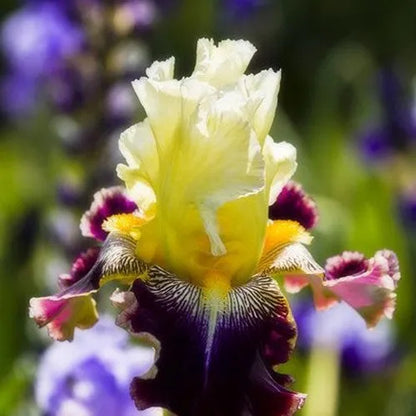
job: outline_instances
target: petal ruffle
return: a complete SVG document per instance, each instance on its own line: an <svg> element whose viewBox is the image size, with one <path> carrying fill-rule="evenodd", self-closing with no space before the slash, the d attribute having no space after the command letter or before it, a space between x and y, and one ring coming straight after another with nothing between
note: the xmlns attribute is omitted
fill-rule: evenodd
<svg viewBox="0 0 416 416"><path fill-rule="evenodd" d="M154 406L161 406L181 416L250 416L268 416L291 415L302 406L305 396L288 390L285 386L292 380L275 372L271 367L287 360L296 339L296 328L285 300L274 281L267 276L260 276L230 292L219 310L207 304L203 290L179 279L155 266L149 270L147 281L136 281L132 288L133 297L116 295L119 305L126 305L118 321L135 334L150 334L160 342L160 355L156 365L158 370L144 378L135 378L132 383L131 392L139 411Z"/></svg>

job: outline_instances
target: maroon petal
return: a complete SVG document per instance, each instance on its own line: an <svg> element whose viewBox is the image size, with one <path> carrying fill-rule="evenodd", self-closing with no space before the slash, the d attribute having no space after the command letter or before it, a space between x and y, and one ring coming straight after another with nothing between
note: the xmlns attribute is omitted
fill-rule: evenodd
<svg viewBox="0 0 416 416"><path fill-rule="evenodd" d="M93 202L89 210L82 216L80 228L83 236L88 237L92 237L103 242L108 234L102 227L103 222L109 217L113 215L127 213L131 213L138 209L137 204L127 197L125 189L121 187L111 187L109 188L104 188L94 194Z"/></svg>
<svg viewBox="0 0 416 416"><path fill-rule="evenodd" d="M149 334L160 342L160 352L153 378L134 378L131 387L131 393L138 409L143 410L154 406L166 408L179 416L268 416L291 415L302 406L305 396L288 390L284 387L291 379L275 372L271 366L286 361L293 347L296 331L288 306L277 285L271 278L262 276L254 278L248 285L232 289L219 311L207 302L203 290L179 279L157 267L152 267L148 273L148 280L134 282L132 289L135 300L129 295L122 296L116 292L116 303L125 308L117 321L136 334Z"/></svg>
<svg viewBox="0 0 416 416"><path fill-rule="evenodd" d="M306 229L311 229L317 224L319 217L316 204L304 191L300 184L292 181L285 185L284 187L273 204L269 208L269 218L273 220L291 220L296 221L302 225Z"/></svg>

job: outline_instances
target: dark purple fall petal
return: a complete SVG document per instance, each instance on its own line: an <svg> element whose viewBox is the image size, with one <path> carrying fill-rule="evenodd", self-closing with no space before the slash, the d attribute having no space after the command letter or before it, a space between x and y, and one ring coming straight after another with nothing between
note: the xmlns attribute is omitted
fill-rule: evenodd
<svg viewBox="0 0 416 416"><path fill-rule="evenodd" d="M269 208L269 218L273 220L291 220L296 221L302 225L306 229L312 229L317 223L319 218L317 208L315 203L304 191L300 184L299 184L292 181L285 185L274 203Z"/></svg>
<svg viewBox="0 0 416 416"><path fill-rule="evenodd" d="M293 347L296 334L296 327L291 319L288 306L274 281L268 277L257 277L245 286L234 289L227 296L226 304L216 313L204 301L204 295L201 289L183 281L157 267L153 267L148 271L149 279L145 281L135 280L132 289L133 297L117 293L114 297L118 305L125 305L118 319L119 324L126 327L134 334L154 337L160 344L160 356L156 363L157 372L151 376L133 379L131 393L139 411L154 406L166 408L179 416L270 416L291 415L303 405L305 396L288 390L283 386L292 381L290 377L277 374L271 367L287 360Z"/></svg>
<svg viewBox="0 0 416 416"><path fill-rule="evenodd" d="M102 225L105 219L115 214L130 213L134 212L138 208L136 204L126 196L125 190L121 187L113 187L109 188L104 188L94 194L94 199L90 208L83 216L81 220L81 231L83 236L88 237L92 237L100 241L104 241L108 234L107 232L103 230Z"/></svg>

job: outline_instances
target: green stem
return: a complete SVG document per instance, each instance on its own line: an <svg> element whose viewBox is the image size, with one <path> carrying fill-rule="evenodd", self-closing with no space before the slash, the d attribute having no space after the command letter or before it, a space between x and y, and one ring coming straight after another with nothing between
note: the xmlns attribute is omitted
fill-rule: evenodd
<svg viewBox="0 0 416 416"><path fill-rule="evenodd" d="M340 358L339 349L335 344L331 347L323 347L319 345L314 345L311 350L310 357L308 378L306 391L308 395L303 412L304 416L335 416L337 413L337 406L340 375Z"/></svg>

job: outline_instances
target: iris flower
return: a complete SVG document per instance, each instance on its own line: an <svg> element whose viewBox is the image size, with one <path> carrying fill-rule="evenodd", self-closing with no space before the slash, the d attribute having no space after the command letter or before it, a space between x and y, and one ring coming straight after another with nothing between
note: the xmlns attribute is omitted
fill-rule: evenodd
<svg viewBox="0 0 416 416"><path fill-rule="evenodd" d="M127 292L115 291L111 300L121 310L116 322L136 335L152 341L158 353L157 370L145 379L137 377L132 381L131 394L139 410L156 406L165 408L179 416L262 416L291 415L303 405L306 396L288 389L292 377L276 372L277 365L288 360L296 340L296 327L289 306L276 281L284 275L295 289L310 282L316 287L325 285L323 269L316 263L306 248L313 238L299 222L289 219L269 220L269 209L296 170L296 149L286 141L277 143L268 135L275 114L281 74L270 69L254 74L244 74L256 48L248 42L225 40L216 45L210 40L202 39L198 42L195 68L191 76L178 80L174 78L174 58L154 63L146 72L147 76L133 82L133 87L147 115L146 119L123 132L118 146L127 163L117 166L117 174L125 183L126 191L119 191L136 204L137 210L127 212L106 206L110 194L106 191L97 194L92 207L81 222L84 234L97 237L91 230L99 223L106 236L95 263L84 270L86 276L74 280L56 296L31 299L31 314L40 326L47 325L51 336L61 340L73 337L74 327L85 328L93 325L97 318L92 294L111 279L131 286Z"/></svg>

